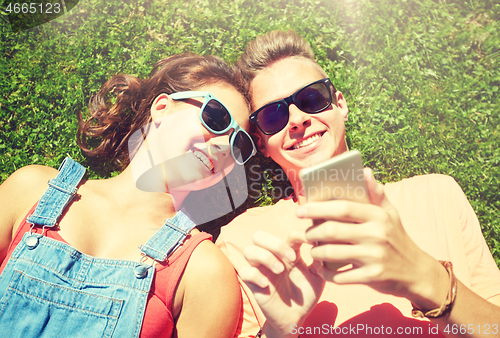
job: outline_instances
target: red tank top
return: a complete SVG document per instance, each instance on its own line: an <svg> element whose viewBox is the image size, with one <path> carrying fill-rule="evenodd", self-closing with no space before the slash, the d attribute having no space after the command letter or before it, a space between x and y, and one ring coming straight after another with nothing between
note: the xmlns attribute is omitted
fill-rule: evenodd
<svg viewBox="0 0 500 338"><path fill-rule="evenodd" d="M156 264L155 268L156 270L148 297L140 338L172 337L175 325L173 314L173 303L174 293L181 276L193 251L202 241L211 239L211 235L203 232L186 239L186 240L165 262ZM13 251L22 239L23 235L30 230L31 224L26 222L26 218L34 212L36 204L25 217L10 244L7 255L2 263L0 267L0 275ZM46 229L46 236L53 239L66 243L56 230Z"/></svg>

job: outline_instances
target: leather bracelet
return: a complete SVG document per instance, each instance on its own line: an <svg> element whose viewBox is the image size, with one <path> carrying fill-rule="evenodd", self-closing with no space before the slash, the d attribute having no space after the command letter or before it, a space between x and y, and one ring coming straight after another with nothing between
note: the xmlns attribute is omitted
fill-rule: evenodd
<svg viewBox="0 0 500 338"><path fill-rule="evenodd" d="M457 280L453 272L453 267L451 262L447 261L439 261L446 269L450 278L450 288L448 292L447 296L445 300L439 308L424 311L419 309L412 303L413 308L412 311L412 316L416 318L425 318L423 317L432 318L439 318L444 316L450 312L454 303L456 298L457 288Z"/></svg>

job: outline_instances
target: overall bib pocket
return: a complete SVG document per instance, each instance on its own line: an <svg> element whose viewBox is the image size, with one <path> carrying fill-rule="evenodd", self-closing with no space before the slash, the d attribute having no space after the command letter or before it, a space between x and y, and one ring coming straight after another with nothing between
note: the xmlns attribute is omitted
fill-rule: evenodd
<svg viewBox="0 0 500 338"><path fill-rule="evenodd" d="M123 300L115 299L61 286L38 279L16 270L13 274L7 290L0 300L0 323L15 323L14 327L0 327L0 335L12 337L80 337L84 338L97 337L110 337L113 333L119 315L123 305ZM71 323L70 327L65 323Z"/></svg>

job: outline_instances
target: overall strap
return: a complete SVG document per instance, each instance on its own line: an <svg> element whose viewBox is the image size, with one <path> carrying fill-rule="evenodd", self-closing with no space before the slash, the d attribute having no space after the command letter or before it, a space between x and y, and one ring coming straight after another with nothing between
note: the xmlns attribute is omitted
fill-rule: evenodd
<svg viewBox="0 0 500 338"><path fill-rule="evenodd" d="M144 244L139 247L142 253L160 262L165 261L175 250L178 247L183 243L186 237L196 225L181 209L172 219L167 219L162 227Z"/></svg>
<svg viewBox="0 0 500 338"><path fill-rule="evenodd" d="M44 194L39 201L35 210L32 215L27 218L27 222L48 227L52 227L56 225L59 218L67 204L72 200L76 194L78 185L86 170L83 166L68 157L62 162L59 168L59 173L55 178L48 181L49 186Z"/></svg>

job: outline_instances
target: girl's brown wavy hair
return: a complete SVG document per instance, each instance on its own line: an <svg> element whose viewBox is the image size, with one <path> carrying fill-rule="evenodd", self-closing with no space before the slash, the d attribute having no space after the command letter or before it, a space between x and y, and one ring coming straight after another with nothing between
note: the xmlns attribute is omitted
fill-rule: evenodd
<svg viewBox="0 0 500 338"><path fill-rule="evenodd" d="M77 115L79 126L77 134L77 141L84 154L94 158L100 162L109 161L120 169L124 169L129 164L128 141L133 133L151 122L150 108L155 98L162 93L171 94L176 92L196 90L201 87L218 83L224 83L232 86L244 95L243 85L238 72L236 72L221 59L215 56L203 56L192 54L180 54L160 60L156 63L147 79L140 79L135 76L122 74L114 76L103 85L98 93L92 97L89 103L89 116L85 121L80 112Z"/></svg>

